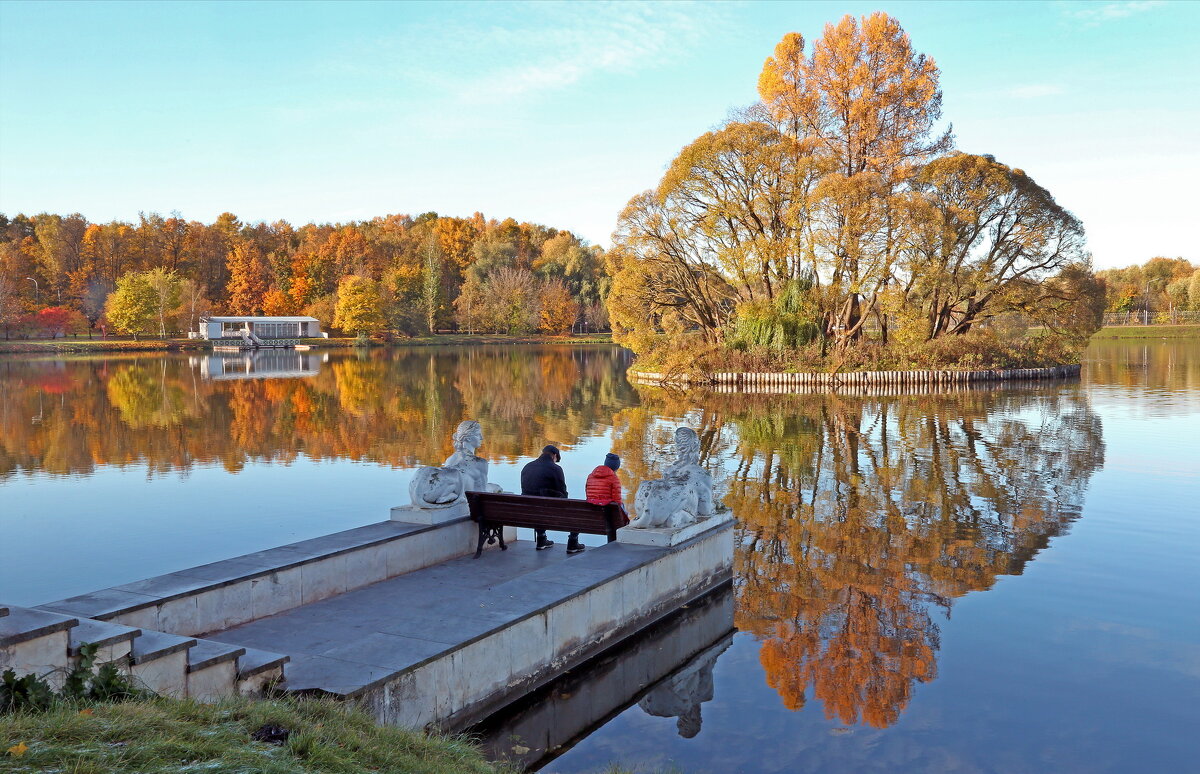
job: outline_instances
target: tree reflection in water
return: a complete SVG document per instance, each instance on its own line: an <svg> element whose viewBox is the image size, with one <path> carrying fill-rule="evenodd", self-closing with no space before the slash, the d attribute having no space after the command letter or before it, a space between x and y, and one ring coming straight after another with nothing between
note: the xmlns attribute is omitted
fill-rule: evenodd
<svg viewBox="0 0 1200 774"><path fill-rule="evenodd" d="M1020 574L1024 564L1078 517L1090 476L1103 465L1102 426L1078 384L1033 391L971 390L922 396L874 398L839 395L684 395L642 387L642 406L619 414L613 429L629 466L630 485L656 473L641 462L659 458L645 447L665 448L669 430L679 418L700 429L707 466L723 470L728 489L723 498L739 519L736 548L737 626L761 639L760 659L769 683L790 710L799 710L815 696L829 718L881 728L894 724L911 699L914 684L935 679L939 639L938 614L949 616L954 598L991 587L999 575Z"/></svg>
<svg viewBox="0 0 1200 774"><path fill-rule="evenodd" d="M462 418L481 420L487 442L482 452L495 461L527 456L551 439L567 447L608 424L614 414L637 398L623 375L629 355L613 347L550 347L381 350L336 353L314 374L303 378L209 381L187 357L127 356L63 360L9 358L0 363L0 482L17 474L87 475L104 466L144 466L149 473L186 471L197 465L219 464L232 473L256 462L290 462L302 454L314 459L345 459L403 467L441 463L452 450L449 437Z"/></svg>
<svg viewBox="0 0 1200 774"><path fill-rule="evenodd" d="M526 347L336 352L314 375L290 379L206 380L186 357L130 356L60 360L8 358L0 362L0 482L22 475L87 475L105 466L143 468L151 474L218 465L234 473L247 465L309 459L346 459L397 467L438 464L449 455L451 430L465 417L482 421L489 460L516 460L553 441L567 447L611 428L627 494L670 462L671 433L681 419L700 432L705 463L723 484L723 498L739 518L736 551L737 626L761 640L760 658L770 684L792 710L816 698L831 718L883 728L895 722L911 699L914 684L935 678L940 618L962 594L991 587L999 575L1014 574L1078 515L1091 474L1103 464L1102 426L1078 384L881 398L842 395L770 396L684 394L630 386L624 376L628 355L615 348Z"/></svg>

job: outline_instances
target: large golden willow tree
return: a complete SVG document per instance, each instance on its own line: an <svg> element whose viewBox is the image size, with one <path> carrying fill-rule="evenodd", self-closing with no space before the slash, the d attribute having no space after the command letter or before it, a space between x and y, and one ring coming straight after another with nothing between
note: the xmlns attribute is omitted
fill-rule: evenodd
<svg viewBox="0 0 1200 774"><path fill-rule="evenodd" d="M934 60L916 51L897 21L880 11L860 20L848 16L829 26L808 51L800 34L787 34L766 61L757 85L762 100L681 150L656 189L634 196L620 216L608 262L614 280L607 304L618 340L642 354L691 334L710 346L726 341L738 317L759 310L799 281L808 299L805 305L825 340L845 345L877 330L884 344L896 333L903 344L966 332L997 315L1017 311L1059 331L1074 333L1098 323L1094 307L1080 299L1100 292L1088 269L1081 224L1025 173L988 157L953 152L950 127L940 128L942 97Z"/></svg>
<svg viewBox="0 0 1200 774"><path fill-rule="evenodd" d="M726 483L722 501L737 515L735 546L736 626L761 641L760 659L767 680L789 709L798 710L817 699L829 718L883 728L895 722L908 704L917 684L936 679L941 620L948 618L956 598L992 587L999 576L1016 574L1079 516L1090 477L1104 462L1103 428L1081 388L1057 393L968 391L884 399L829 394L808 396L689 394L640 387L641 405L621 412L614 420L615 443L628 490L657 473L674 426L681 420L696 428L702 440L702 461Z"/></svg>

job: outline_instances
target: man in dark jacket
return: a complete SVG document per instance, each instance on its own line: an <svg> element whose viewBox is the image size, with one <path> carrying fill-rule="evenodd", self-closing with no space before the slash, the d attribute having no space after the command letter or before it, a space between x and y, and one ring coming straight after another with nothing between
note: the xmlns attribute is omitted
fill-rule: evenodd
<svg viewBox="0 0 1200 774"><path fill-rule="evenodd" d="M559 464L561 457L558 447L548 445L543 448L541 455L523 468L521 474L521 494L527 495L564 498L568 497L563 471ZM571 532L568 537L567 554L577 553L584 550L578 539L578 532ZM551 547L555 543L546 538L545 530L535 530L536 538L536 550L542 550Z"/></svg>

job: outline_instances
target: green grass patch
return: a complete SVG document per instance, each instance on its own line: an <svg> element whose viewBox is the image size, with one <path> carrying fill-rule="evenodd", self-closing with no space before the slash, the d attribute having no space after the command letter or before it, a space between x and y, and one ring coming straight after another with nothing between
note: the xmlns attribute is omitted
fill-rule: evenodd
<svg viewBox="0 0 1200 774"><path fill-rule="evenodd" d="M1151 325L1149 326L1114 326L1102 328L1092 336L1091 340L1105 339L1190 338L1200 337L1200 325Z"/></svg>
<svg viewBox="0 0 1200 774"><path fill-rule="evenodd" d="M497 774L508 770L488 762L467 740L377 725L365 712L334 701L311 699L252 700L232 699L213 704L160 698L112 704L81 705L64 703L45 713L22 713L0 716L0 772L26 772L177 774L181 772L281 774L392 772L407 774ZM268 727L287 730L282 744L254 740L253 734Z"/></svg>

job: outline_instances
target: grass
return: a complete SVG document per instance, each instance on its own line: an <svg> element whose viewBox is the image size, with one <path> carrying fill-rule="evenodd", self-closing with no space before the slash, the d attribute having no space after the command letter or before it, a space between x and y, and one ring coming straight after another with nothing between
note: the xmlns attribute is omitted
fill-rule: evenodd
<svg viewBox="0 0 1200 774"><path fill-rule="evenodd" d="M1091 340L1104 339L1122 339L1171 338L1200 337L1200 325L1152 325L1148 326L1116 326L1104 327L1091 336Z"/></svg>
<svg viewBox="0 0 1200 774"><path fill-rule="evenodd" d="M118 771L142 774L177 774L181 772L281 774L388 772L399 774L497 774L510 771L486 761L476 748L463 739L377 725L365 712L333 701L308 699L255 700L234 698L214 704L163 698L87 706L64 704L45 713L0 716L0 773L58 772L66 774L99 774ZM282 746L253 740L250 735L265 726L277 726L290 732Z"/></svg>
<svg viewBox="0 0 1200 774"><path fill-rule="evenodd" d="M207 350L211 344L206 341L181 338L132 340L128 339L61 339L50 340L0 340L0 353L48 353L55 354L78 353ZM407 338L398 338L389 342L369 341L367 345L375 347L417 347L422 346L540 344L611 344L611 334L559 336L532 335L528 336L512 336L496 334L438 334ZM310 346L322 348L341 348L362 345L357 338L305 339Z"/></svg>

